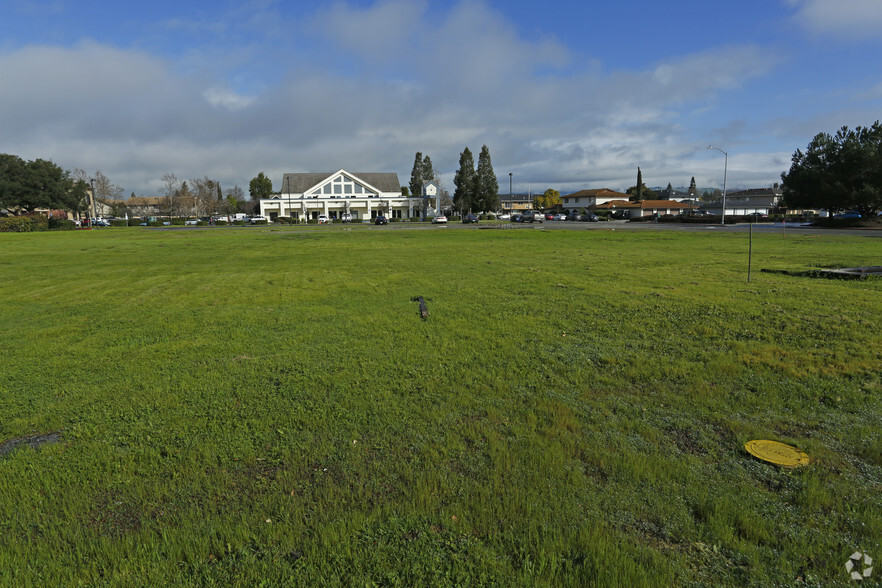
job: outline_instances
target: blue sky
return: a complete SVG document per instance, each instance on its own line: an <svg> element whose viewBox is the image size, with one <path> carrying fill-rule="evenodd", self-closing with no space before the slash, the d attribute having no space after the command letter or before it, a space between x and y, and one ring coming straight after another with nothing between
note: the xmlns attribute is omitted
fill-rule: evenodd
<svg viewBox="0 0 882 588"><path fill-rule="evenodd" d="M634 183L638 164L648 186L686 186L693 175L700 186L721 187L723 156L705 148L711 143L729 152L728 189L769 186L789 167L791 154L819 132L874 123L882 111L882 0L750 0L725 4L694 0L583 2L385 0L348 2L247 0L126 2L0 0L0 152L53 160L66 169L100 170L127 193L158 194L163 174L220 179L224 187L243 186L262 170L279 190L282 173L300 171L395 171L406 185L416 150L431 156L449 190L461 150L488 144L503 193L512 172L515 192L608 187L623 190Z"/></svg>

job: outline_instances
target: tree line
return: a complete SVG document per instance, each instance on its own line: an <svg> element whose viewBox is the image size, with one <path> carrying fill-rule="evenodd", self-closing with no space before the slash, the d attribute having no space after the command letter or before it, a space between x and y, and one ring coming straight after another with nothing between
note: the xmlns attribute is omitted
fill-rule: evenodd
<svg viewBox="0 0 882 588"><path fill-rule="evenodd" d="M798 148L793 155L790 170L782 174L785 204L790 208L824 209L832 213L856 209L863 217L876 215L882 208L882 125L877 121L867 128L859 126L852 130L844 126L834 135L819 132L809 143L805 152Z"/></svg>

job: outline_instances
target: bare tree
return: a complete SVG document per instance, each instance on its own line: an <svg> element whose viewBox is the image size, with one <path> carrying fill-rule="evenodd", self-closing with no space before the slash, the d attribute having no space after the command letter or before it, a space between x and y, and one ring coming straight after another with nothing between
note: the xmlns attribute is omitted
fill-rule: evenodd
<svg viewBox="0 0 882 588"><path fill-rule="evenodd" d="M201 216L212 211L216 203L218 182L211 180L206 176L201 179L195 178L190 181L191 189L191 194L194 198L195 210L195 216Z"/></svg>
<svg viewBox="0 0 882 588"><path fill-rule="evenodd" d="M89 181L94 181L95 199L105 202L111 200L118 200L122 199L123 192L123 188L118 185L112 183L108 177L100 170L97 170Z"/></svg>
<svg viewBox="0 0 882 588"><path fill-rule="evenodd" d="M163 201L163 210L170 219L179 207L180 182L174 173L168 172L162 176L164 198Z"/></svg>

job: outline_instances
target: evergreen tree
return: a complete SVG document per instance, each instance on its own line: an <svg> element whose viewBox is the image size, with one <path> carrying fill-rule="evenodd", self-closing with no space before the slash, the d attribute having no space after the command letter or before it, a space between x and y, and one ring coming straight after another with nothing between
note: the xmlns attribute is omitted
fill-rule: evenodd
<svg viewBox="0 0 882 588"><path fill-rule="evenodd" d="M641 201L644 199L643 192L643 188L642 173L640 168L638 165L637 180L636 185L637 189L636 193L637 201Z"/></svg>
<svg viewBox="0 0 882 588"><path fill-rule="evenodd" d="M433 164L429 156L427 154L424 159L422 164L421 177L422 183L426 183L435 179L435 176ZM422 194L422 189L420 192L413 195L418 196Z"/></svg>
<svg viewBox="0 0 882 588"><path fill-rule="evenodd" d="M453 200L454 207L461 212L466 212L472 207L476 174L475 172L473 155L467 146L464 151L460 154L459 167L455 174L454 179L455 190Z"/></svg>
<svg viewBox="0 0 882 588"><path fill-rule="evenodd" d="M665 191L666 198L669 199L672 197L674 191L671 183L669 182Z"/></svg>
<svg viewBox="0 0 882 588"><path fill-rule="evenodd" d="M474 207L485 212L489 212L496 211L499 207L498 187L498 182L494 172L488 147L483 144L479 157L475 178L474 201Z"/></svg>
<svg viewBox="0 0 882 588"><path fill-rule="evenodd" d="M632 195L628 200L635 201L642 201L648 199L656 199L657 195L654 191L646 187L642 180L642 172L638 166L637 184L629 188L626 193Z"/></svg>
<svg viewBox="0 0 882 588"><path fill-rule="evenodd" d="M413 166L409 184L409 193L416 196L422 193L422 178L424 162L422 152L416 152Z"/></svg>
<svg viewBox="0 0 882 588"><path fill-rule="evenodd" d="M698 192L697 189L695 179L696 178L692 177L690 183L688 190L688 195L692 198L696 197Z"/></svg>
<svg viewBox="0 0 882 588"><path fill-rule="evenodd" d="M252 200L258 201L257 200L269 198L272 193L272 182L262 171L258 175L250 181L249 188L249 192Z"/></svg>

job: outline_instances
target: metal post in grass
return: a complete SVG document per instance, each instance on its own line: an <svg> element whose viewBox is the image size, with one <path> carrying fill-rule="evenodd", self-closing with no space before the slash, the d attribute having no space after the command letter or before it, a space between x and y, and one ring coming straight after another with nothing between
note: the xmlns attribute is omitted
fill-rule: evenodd
<svg viewBox="0 0 882 588"><path fill-rule="evenodd" d="M726 205L726 187L727 175L728 157L728 153L717 147L708 144L707 150L713 149L719 151L724 154L725 158L724 165L724 177L723 190L722 211L721 224L725 225Z"/></svg>
<svg viewBox="0 0 882 588"><path fill-rule="evenodd" d="M752 230L753 222L750 222L749 227L749 250L748 267L747 282L750 283L751 279L752 252Z"/></svg>

